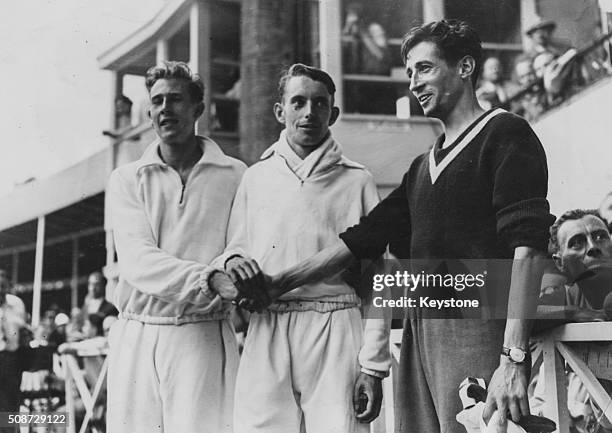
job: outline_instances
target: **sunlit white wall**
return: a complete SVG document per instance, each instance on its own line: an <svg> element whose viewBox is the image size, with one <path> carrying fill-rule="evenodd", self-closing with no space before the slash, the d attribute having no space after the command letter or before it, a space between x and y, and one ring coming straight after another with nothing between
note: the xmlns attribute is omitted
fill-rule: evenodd
<svg viewBox="0 0 612 433"><path fill-rule="evenodd" d="M557 215L572 208L597 208L605 195L612 190L612 128L610 112L610 101L612 101L612 79L594 86L546 116L535 125L534 129L542 142L547 154L549 169L549 199L553 213Z"/></svg>

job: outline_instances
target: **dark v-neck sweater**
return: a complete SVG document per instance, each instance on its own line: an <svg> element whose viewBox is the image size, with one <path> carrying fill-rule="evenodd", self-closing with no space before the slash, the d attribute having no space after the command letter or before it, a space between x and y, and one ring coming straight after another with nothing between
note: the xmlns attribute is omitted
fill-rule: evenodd
<svg viewBox="0 0 612 433"><path fill-rule="evenodd" d="M527 246L544 251L547 243L549 226L554 220L547 201L547 166L545 153L538 139L526 121L518 116L504 112L493 116L474 138L456 155L453 151L481 120L492 112L488 111L476 120L446 149L441 148L445 136L440 136L434 146L434 163L431 168L430 152L419 156L413 161L400 186L396 189L356 225L341 234L341 238L356 257L362 259L380 257L388 244L393 253L400 258L421 259L475 259L512 258L514 247ZM433 182L431 169L447 164Z"/></svg>
<svg viewBox="0 0 612 433"><path fill-rule="evenodd" d="M516 246L528 246L545 251L548 235L548 228L552 221L547 200L547 168L545 154L539 141L525 120L515 115L503 112L492 117L478 133L479 122L493 112L487 112L469 127L446 149L440 149L445 137L440 137L434 145L432 163L430 153L419 156L413 161L399 186L361 221L340 236L355 256L362 259L379 257L388 245L393 253L400 258L420 259L416 265L430 268L440 262L453 267L439 272L456 272L454 259L510 259ZM494 308L480 319L480 312L469 309L449 309L438 311L434 309L408 308L402 343L396 403L396 431L406 433L457 433L465 430L455 419L461 405L456 393L460 382L466 377L482 377L488 382L498 365L505 324L505 320L487 320L505 314L509 282L511 260L505 260L502 266L489 267L491 260L485 260L489 272L485 289L478 293L470 289L461 292L448 288L425 288L423 294L435 298L455 298L474 299L486 296L486 305ZM471 138L458 154L464 137ZM414 398L414 389L419 389L419 398ZM421 320L434 317L441 320Z"/></svg>

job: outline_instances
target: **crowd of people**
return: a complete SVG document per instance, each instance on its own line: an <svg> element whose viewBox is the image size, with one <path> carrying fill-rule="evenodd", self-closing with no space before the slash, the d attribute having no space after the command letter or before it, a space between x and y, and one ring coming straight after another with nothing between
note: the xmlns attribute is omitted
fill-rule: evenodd
<svg viewBox="0 0 612 433"><path fill-rule="evenodd" d="M398 432L456 433L466 431L456 418L463 408L456 390L467 377L483 378L487 388L478 417L499 433L530 415L530 319L537 316L538 300L563 306L572 301L577 307L570 320L609 320L612 243L606 220L596 211L571 210L555 220L547 200L547 160L540 141L525 119L494 106L483 108L478 100L477 77L484 62L484 78L495 84L500 62L484 59L479 35L465 22L441 20L411 29L400 47L411 90L426 116L441 120L445 129L429 151L412 161L397 189L380 201L373 178L364 166L346 157L331 128L339 117L333 77L320 69L296 63L284 71L278 84L278 100L271 109L284 130L251 168L225 155L212 139L194 134L196 121L204 112L204 84L183 62L165 62L148 70L145 82L152 103L148 114L157 137L140 159L112 171L107 198L120 271L111 306L103 297L103 275L89 276L90 293L82 311L88 322L82 328L63 318L67 343L58 344L61 352L108 345L107 429L111 433L168 432L311 432L366 432L381 410L383 381L392 365L389 349L390 316L368 316L368 287L355 283L355 266L384 257L414 259L412 273L440 272L440 261L505 259L488 287L506 308L505 319L477 317L456 308L434 312L424 307L407 308L395 392L395 425ZM0 362L10 366L18 343L4 318L11 316L22 327L23 304L3 291ZM249 310L250 321L241 357L229 314L236 308ZM437 299L480 295L450 287L432 287L426 292ZM552 272L545 257L552 257L557 281L542 288L543 275ZM98 338L109 316L116 315L107 339ZM69 342L69 324L89 342ZM502 89L488 89L498 100L506 97ZM610 213L605 199L601 212Z"/></svg>
<svg viewBox="0 0 612 433"><path fill-rule="evenodd" d="M554 21L540 18L528 27L525 32L529 49L513 58L491 56L484 61L482 73L477 88L477 98L484 109L500 107L518 114L530 121L536 120L548 109L558 105L582 88L602 77L612 74L605 50L601 46L581 47L577 49L557 40L554 35L557 26ZM393 76L393 54L384 27L378 22L366 18L363 5L358 2L349 2L345 9L346 13L342 30L342 47L343 73L362 75L360 79L354 77L345 82L345 107L350 112L381 114L393 114L393 102L399 103L394 113L400 118L422 114L416 101L411 99L411 92L403 92L401 87L379 78Z"/></svg>
<svg viewBox="0 0 612 433"><path fill-rule="evenodd" d="M479 103L485 108L503 107L512 111L531 121L537 120L547 109L559 104L585 85L612 73L610 66L605 60L605 52L583 50L582 52L558 42L554 38L556 23L551 20L540 19L528 28L525 33L531 44L531 49L516 57L513 63L515 69L511 72L515 79L511 80L504 73L500 59L496 57L488 57L484 63L482 75L477 92Z"/></svg>
<svg viewBox="0 0 612 433"><path fill-rule="evenodd" d="M85 380L92 388L100 371L101 365L99 361L107 349L107 333L119 314L117 309L105 299L106 280L101 272L93 272L88 279L88 291L81 308L74 308L69 315L53 303L41 316L40 323L34 327L30 326L24 303L16 296L10 293L10 280L7 272L0 269L0 343L0 411L15 412L22 410L29 412L61 412L66 410L65 387L76 385L66 382L63 368L60 361L60 355L67 353L80 354L85 353L89 355L81 361L86 371ZM103 394L97 405L100 411L92 425L103 426L104 416L105 398ZM85 408L78 398L75 402L77 419L83 419ZM93 362L98 364L93 369L89 368Z"/></svg>

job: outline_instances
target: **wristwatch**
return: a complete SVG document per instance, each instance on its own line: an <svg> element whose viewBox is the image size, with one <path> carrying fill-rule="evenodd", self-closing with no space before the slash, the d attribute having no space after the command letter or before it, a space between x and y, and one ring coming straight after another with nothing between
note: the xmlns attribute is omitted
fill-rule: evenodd
<svg viewBox="0 0 612 433"><path fill-rule="evenodd" d="M526 358L526 352L524 349L517 347L513 347L509 348L504 346L502 349L502 354L506 356L514 363L519 364L524 362Z"/></svg>

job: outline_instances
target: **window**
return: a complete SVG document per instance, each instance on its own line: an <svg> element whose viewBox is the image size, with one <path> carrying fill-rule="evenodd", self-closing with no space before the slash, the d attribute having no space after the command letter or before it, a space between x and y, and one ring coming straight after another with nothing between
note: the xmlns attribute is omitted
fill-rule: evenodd
<svg viewBox="0 0 612 433"><path fill-rule="evenodd" d="M418 0L379 0L367 2L342 0L342 60L344 87L344 111L348 113L378 114L395 115L397 99L410 94L402 60L399 52L403 36L411 27L422 23L422 2Z"/></svg>
<svg viewBox="0 0 612 433"><path fill-rule="evenodd" d="M409 84L399 52L403 36L414 26L422 24L424 19L424 5L431 0L383 0L361 1L341 0L342 63L344 88L344 112L369 114L400 115L401 103L410 106L408 110L412 115L420 113L420 107L409 91ZM522 52L520 12L520 0L437 0L438 12L445 18L465 20L475 27L482 39L486 58L494 56L500 59L505 79L510 79L514 58Z"/></svg>

